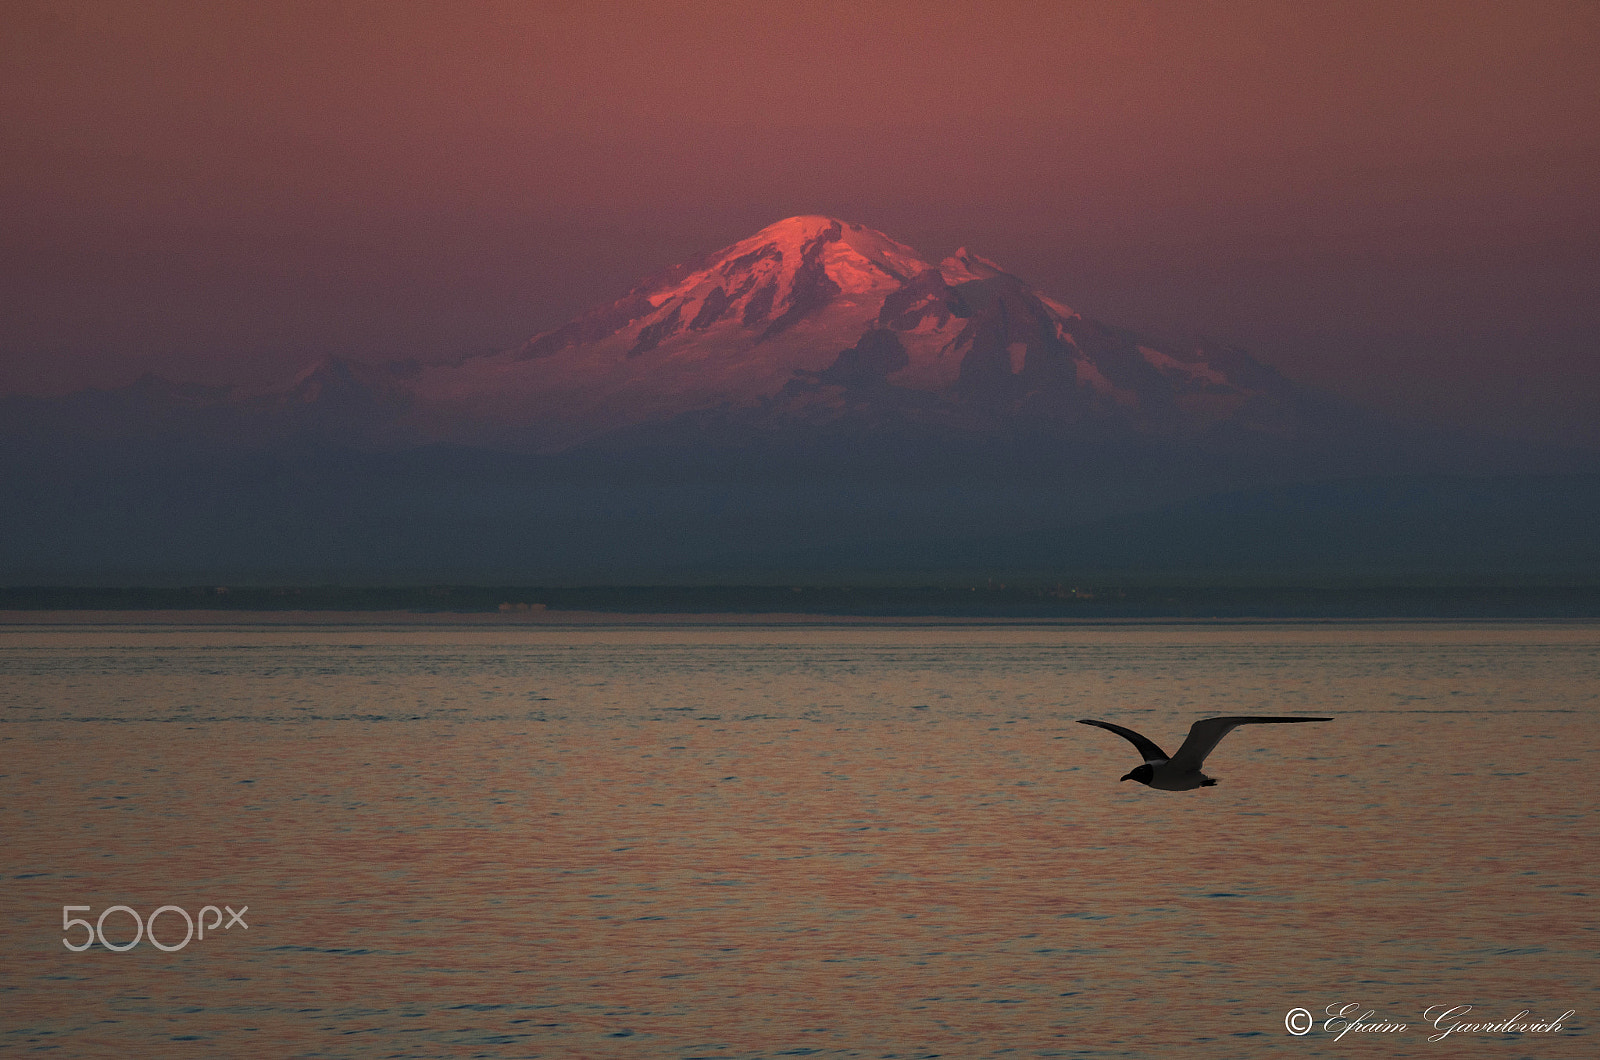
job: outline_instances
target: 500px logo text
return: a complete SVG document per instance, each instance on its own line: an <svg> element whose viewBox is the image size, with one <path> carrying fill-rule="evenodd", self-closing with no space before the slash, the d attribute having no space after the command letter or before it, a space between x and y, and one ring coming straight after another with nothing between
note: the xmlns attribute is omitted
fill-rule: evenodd
<svg viewBox="0 0 1600 1060"><path fill-rule="evenodd" d="M165 905L152 912L147 920L141 918L138 912L126 905L113 905L103 910L95 922L70 916L75 912L91 912L93 907L86 905L63 906L63 930L70 933L77 927L83 928L87 936L77 945L68 936L62 939L64 947L74 952L84 952L98 940L106 949L116 952L131 950L147 935L150 943L158 949L167 952L182 950L195 938L198 922L198 938L204 941L207 931L228 930L237 925L248 931L248 925L242 917L249 907L243 905L237 912L230 906L205 905L194 918L184 908L174 905ZM114 913L122 913L132 918L135 929L132 941L115 943L107 939L105 929L107 917ZM156 921L164 914L182 919L187 930L181 941L174 944L164 943L156 935ZM223 909L228 913L227 924L223 924ZM214 914L211 922L207 924L207 914Z"/></svg>

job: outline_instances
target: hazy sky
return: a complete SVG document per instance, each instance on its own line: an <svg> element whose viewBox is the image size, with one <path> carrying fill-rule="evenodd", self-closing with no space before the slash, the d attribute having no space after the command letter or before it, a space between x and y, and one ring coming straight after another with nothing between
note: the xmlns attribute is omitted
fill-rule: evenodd
<svg viewBox="0 0 1600 1060"><path fill-rule="evenodd" d="M368 359L441 356L508 346L626 290L636 278L795 213L829 213L882 229L936 259L965 243L1085 313L1171 339L1202 332L1233 340L1298 379L1411 415L1600 447L1600 1L1303 3L823 3L292 3L4 2L0 36L0 391L50 392L127 382L146 370L198 381L264 381L329 353Z"/></svg>

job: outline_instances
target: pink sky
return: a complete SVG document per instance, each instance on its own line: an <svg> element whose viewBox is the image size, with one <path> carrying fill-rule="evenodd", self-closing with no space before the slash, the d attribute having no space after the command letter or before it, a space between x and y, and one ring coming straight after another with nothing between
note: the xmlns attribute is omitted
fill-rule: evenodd
<svg viewBox="0 0 1600 1060"><path fill-rule="evenodd" d="M8 4L0 50L0 391L50 392L127 382L146 370L198 381L267 380L327 353L370 359L444 356L511 345L627 288L635 278L796 213L830 213L882 229L934 259L965 243L1087 314L1172 339L1199 331L1236 341L1296 378L1399 413L1600 447L1600 74L1600 7L1593 3L1223 4L1156 3L296 4L74 4Z"/></svg>

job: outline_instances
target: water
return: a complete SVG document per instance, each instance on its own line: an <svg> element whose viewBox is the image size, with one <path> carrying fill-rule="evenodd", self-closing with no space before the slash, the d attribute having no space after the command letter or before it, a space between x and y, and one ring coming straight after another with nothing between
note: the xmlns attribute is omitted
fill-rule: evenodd
<svg viewBox="0 0 1600 1060"><path fill-rule="evenodd" d="M0 1050L82 1055L693 1057L1596 1056L1595 772L1600 768L1600 626L1377 625L1328 626L429 628L228 626L0 627ZM1138 760L1124 741L1073 719L1117 720L1172 747L1195 717L1236 713L1331 715L1334 723L1237 730L1206 763L1219 787L1175 795L1116 780ZM122 905L145 917L162 905L249 909L180 950L66 951L61 908ZM1473 1005L1469 1020L1571 1016L1559 1032L1461 1033L1432 1044L1421 1013L1431 1005ZM1405 1032L1288 1035L1285 1012L1354 1002ZM116 911L103 924L113 946L134 938L133 919ZM185 923L167 912L156 937L176 946Z"/></svg>

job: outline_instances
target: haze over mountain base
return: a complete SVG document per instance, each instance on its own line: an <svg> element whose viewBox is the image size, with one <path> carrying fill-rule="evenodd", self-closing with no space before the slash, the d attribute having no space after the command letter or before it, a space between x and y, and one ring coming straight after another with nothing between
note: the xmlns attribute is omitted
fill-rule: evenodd
<svg viewBox="0 0 1600 1060"><path fill-rule="evenodd" d="M1594 454L1541 454L1412 428L1297 385L1240 351L1209 340L1174 349L1084 317L969 251L932 266L886 235L827 217L796 217L641 283L625 297L503 353L434 364L356 365L328 359L278 389L188 387L150 378L120 390L0 402L1 474L10 503L0 515L0 581L12 584L117 584L186 581L617 584L750 581L960 580L992 576L1348 577L1546 579L1595 577L1600 561L1590 530L1600 509Z"/></svg>
<svg viewBox="0 0 1600 1060"><path fill-rule="evenodd" d="M20 502L0 512L5 584L409 584L960 583L995 578L1043 583L1066 579L1300 582L1327 578L1458 584L1600 582L1600 476L1406 477L1352 479L1213 494L1174 504L1100 516L1079 506L1080 495L1026 481L919 482L894 476L677 479L646 474L600 481L587 469L481 452L439 450L395 455L277 453L211 468L75 476L8 485Z"/></svg>

